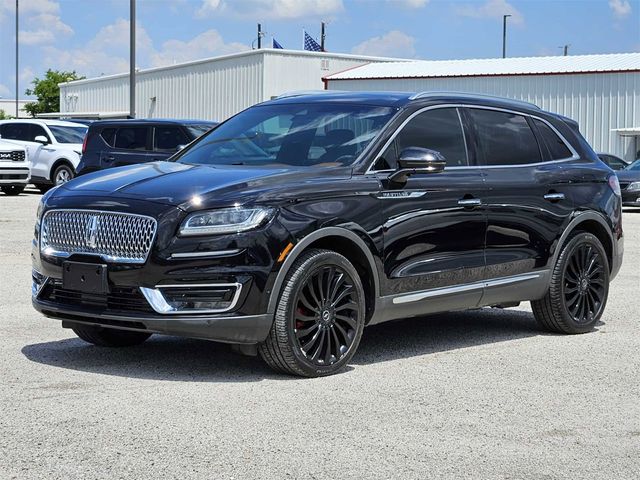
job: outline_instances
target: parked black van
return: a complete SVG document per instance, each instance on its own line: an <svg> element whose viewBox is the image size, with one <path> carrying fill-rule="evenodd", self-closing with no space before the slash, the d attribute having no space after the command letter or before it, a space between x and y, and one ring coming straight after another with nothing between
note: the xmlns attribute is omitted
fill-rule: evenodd
<svg viewBox="0 0 640 480"><path fill-rule="evenodd" d="M123 120L99 121L91 123L83 144L82 157L77 169L77 176L108 168L157 161L165 160L186 145L214 127L218 123L208 121L196 120L142 119L144 120Z"/></svg>
<svg viewBox="0 0 640 480"><path fill-rule="evenodd" d="M101 346L136 345L156 333L196 337L235 344L245 353L259 354L272 368L291 374L317 377L338 372L353 357L366 325L433 313L490 306L505 307L531 300L534 316L544 329L570 334L592 331L604 312L610 283L619 271L623 254L621 192L616 174L598 158L572 121L526 103L461 93L330 93L290 96L259 104L241 112L177 153L170 161L118 168L109 174L91 174L72 180L44 196L39 208L33 248L33 304L42 314L59 320L84 340Z"/></svg>

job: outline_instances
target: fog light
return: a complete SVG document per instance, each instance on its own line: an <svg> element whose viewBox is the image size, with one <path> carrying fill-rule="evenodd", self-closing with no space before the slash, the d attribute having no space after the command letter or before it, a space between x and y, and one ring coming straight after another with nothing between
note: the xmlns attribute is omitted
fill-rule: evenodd
<svg viewBox="0 0 640 480"><path fill-rule="evenodd" d="M238 301L242 287L241 283L230 283L226 284L160 285L155 288L147 288L141 287L141 291L153 309L157 312L163 314L202 313L219 313L228 311L234 308Z"/></svg>

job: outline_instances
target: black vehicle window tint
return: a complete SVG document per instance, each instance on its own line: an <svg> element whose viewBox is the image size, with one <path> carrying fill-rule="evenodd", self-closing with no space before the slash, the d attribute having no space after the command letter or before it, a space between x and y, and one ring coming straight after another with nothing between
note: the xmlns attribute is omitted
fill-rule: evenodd
<svg viewBox="0 0 640 480"><path fill-rule="evenodd" d="M404 148L415 147L420 147L438 151L445 157L447 166L464 166L468 165L467 153L462 125L457 110L453 108L442 108L429 110L419 114L409 121L396 137L398 155Z"/></svg>
<svg viewBox="0 0 640 480"><path fill-rule="evenodd" d="M116 134L115 147L130 150L146 150L148 127L123 127L118 130Z"/></svg>
<svg viewBox="0 0 640 480"><path fill-rule="evenodd" d="M525 117L520 115L498 111L478 109L469 109L470 115L475 125L480 157L486 165L514 165L541 162L541 154L537 141Z"/></svg>
<svg viewBox="0 0 640 480"><path fill-rule="evenodd" d="M116 128L105 128L101 133L100 135L105 142L110 146L115 146L115 140Z"/></svg>
<svg viewBox="0 0 640 480"><path fill-rule="evenodd" d="M573 155L572 154L563 141L552 129L547 123L537 119L533 120L539 132L551 155L551 160L557 160L569 158Z"/></svg>
<svg viewBox="0 0 640 480"><path fill-rule="evenodd" d="M29 124L19 123L10 123L2 125L1 136L6 139L20 140L27 141L31 141L29 134Z"/></svg>
<svg viewBox="0 0 640 480"><path fill-rule="evenodd" d="M189 141L181 129L175 126L156 126L155 130L154 150L177 151L179 145L186 145Z"/></svg>
<svg viewBox="0 0 640 480"><path fill-rule="evenodd" d="M30 125L29 134L29 140L31 141L35 141L35 137L39 136L43 136L49 140L50 142L51 140L49 136L46 131L41 125L32 124Z"/></svg>

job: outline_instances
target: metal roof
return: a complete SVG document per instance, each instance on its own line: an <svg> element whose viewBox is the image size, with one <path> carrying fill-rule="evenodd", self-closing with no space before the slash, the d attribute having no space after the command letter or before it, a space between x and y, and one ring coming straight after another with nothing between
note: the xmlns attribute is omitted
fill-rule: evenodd
<svg viewBox="0 0 640 480"><path fill-rule="evenodd" d="M622 53L616 54L532 57L429 61L419 61L388 63L372 63L327 76L326 80L346 80L392 78L419 78L526 75L563 74L619 72L626 71L640 71L640 53Z"/></svg>

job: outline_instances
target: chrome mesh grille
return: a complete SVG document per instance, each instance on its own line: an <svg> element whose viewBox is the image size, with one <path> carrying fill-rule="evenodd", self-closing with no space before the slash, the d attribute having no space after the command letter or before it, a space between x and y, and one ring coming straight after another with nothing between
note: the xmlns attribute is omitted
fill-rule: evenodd
<svg viewBox="0 0 640 480"><path fill-rule="evenodd" d="M41 227L40 249L45 255L60 256L65 257L75 253L82 253L99 255L106 260L127 263L145 263L154 239L157 225L155 219L145 216L114 212L79 210L53 210L45 213Z"/></svg>

